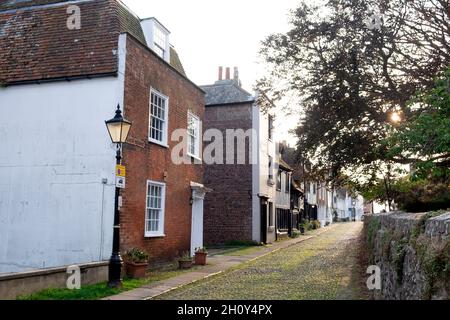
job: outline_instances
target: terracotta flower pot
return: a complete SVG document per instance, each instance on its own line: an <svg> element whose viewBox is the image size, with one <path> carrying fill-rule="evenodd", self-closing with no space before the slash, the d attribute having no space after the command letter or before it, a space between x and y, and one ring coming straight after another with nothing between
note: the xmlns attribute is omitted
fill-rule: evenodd
<svg viewBox="0 0 450 320"><path fill-rule="evenodd" d="M191 268L193 263L192 260L181 260L177 261L179 262L179 268L182 269L187 269Z"/></svg>
<svg viewBox="0 0 450 320"><path fill-rule="evenodd" d="M206 265L206 261L207 253L205 252L196 252L195 255L195 264L198 265Z"/></svg>
<svg viewBox="0 0 450 320"><path fill-rule="evenodd" d="M146 276L146 272L148 265L148 263L144 262L145 263L140 263L126 262L126 273L128 277L133 278L143 278Z"/></svg>

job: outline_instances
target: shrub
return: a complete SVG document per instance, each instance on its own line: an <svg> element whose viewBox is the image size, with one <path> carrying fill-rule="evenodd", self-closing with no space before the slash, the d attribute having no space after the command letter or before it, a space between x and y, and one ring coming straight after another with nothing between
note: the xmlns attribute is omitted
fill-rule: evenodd
<svg viewBox="0 0 450 320"><path fill-rule="evenodd" d="M146 252L137 248L132 248L126 252L124 257L127 262L136 263L144 263L149 261L150 255Z"/></svg>
<svg viewBox="0 0 450 320"><path fill-rule="evenodd" d="M204 247L200 247L195 249L195 253L208 253L207 249Z"/></svg>
<svg viewBox="0 0 450 320"><path fill-rule="evenodd" d="M311 222L311 227L313 230L320 229L321 227L321 225L320 221L316 220L315 220Z"/></svg>
<svg viewBox="0 0 450 320"><path fill-rule="evenodd" d="M375 237L378 231L381 227L381 222L379 218L380 217L371 217L371 218L367 224L367 233L366 231L367 236L367 240L368 248L373 251Z"/></svg>
<svg viewBox="0 0 450 320"><path fill-rule="evenodd" d="M293 230L291 236L291 238L298 238L301 234L301 232L296 230Z"/></svg>
<svg viewBox="0 0 450 320"><path fill-rule="evenodd" d="M185 251L182 255L178 260L179 261L181 261L188 262L193 260L192 256L190 255L188 251Z"/></svg>

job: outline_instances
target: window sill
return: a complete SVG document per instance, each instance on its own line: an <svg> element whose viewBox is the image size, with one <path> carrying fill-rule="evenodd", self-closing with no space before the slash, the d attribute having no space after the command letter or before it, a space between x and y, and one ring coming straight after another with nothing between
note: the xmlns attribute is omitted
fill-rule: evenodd
<svg viewBox="0 0 450 320"><path fill-rule="evenodd" d="M144 238L148 239L153 238L162 238L167 236L164 234L145 234Z"/></svg>
<svg viewBox="0 0 450 320"><path fill-rule="evenodd" d="M149 139L148 138L148 142L168 149L169 147L170 146L166 144L157 140Z"/></svg>
<svg viewBox="0 0 450 320"><path fill-rule="evenodd" d="M189 153L187 153L188 156L192 158L201 162L202 162L202 159L199 157Z"/></svg>

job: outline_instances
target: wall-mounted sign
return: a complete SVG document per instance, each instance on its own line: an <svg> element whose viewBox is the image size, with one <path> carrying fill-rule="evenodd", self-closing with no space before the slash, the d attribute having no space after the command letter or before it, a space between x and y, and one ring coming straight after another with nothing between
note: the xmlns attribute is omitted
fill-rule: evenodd
<svg viewBox="0 0 450 320"><path fill-rule="evenodd" d="M116 176L116 187L119 188L123 189L125 188L126 178L124 177Z"/></svg>
<svg viewBox="0 0 450 320"><path fill-rule="evenodd" d="M125 166L121 165L116 165L116 176L121 177L125 177L126 175L126 170Z"/></svg>

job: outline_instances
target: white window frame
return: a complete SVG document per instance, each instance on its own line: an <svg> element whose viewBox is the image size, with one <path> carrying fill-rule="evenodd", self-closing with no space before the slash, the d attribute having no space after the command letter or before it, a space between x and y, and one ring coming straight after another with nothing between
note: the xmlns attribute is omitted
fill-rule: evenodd
<svg viewBox="0 0 450 320"><path fill-rule="evenodd" d="M159 56L164 59L166 55L166 50L167 50L166 46L167 40L167 34L161 27L156 24L155 23L154 28L153 43L155 50L154 50L158 55ZM165 43L158 43L158 40L160 40L164 42ZM160 50L162 54L158 53L158 49ZM162 38L159 37L162 36Z"/></svg>
<svg viewBox="0 0 450 320"><path fill-rule="evenodd" d="M168 124L169 118L168 119L169 109L169 97L163 94L159 91L153 88L150 88L149 110L149 114L148 137L149 142L154 143L160 145L164 147L168 147L168 128L169 122ZM162 135L162 141L160 141L151 137L152 121L152 111L151 113L152 105L152 96L153 94L158 96L166 101L165 105L164 120L164 125Z"/></svg>
<svg viewBox="0 0 450 320"><path fill-rule="evenodd" d="M201 147L201 127L202 123L199 117L190 111L188 111L187 132L187 155L196 159L201 160L201 151L200 153ZM188 129L189 129L189 123L190 117L194 118L198 123L198 125L196 129L196 133L197 137L195 148L195 152L193 155L190 151L190 138L191 136Z"/></svg>
<svg viewBox="0 0 450 320"><path fill-rule="evenodd" d="M144 231L145 237L165 237L164 230L165 213L166 191L166 184L158 181L147 180L146 189L146 203L145 216ZM159 219L159 231L148 231L147 226L148 216L148 210L150 209L148 201L149 196L148 191L150 186L161 187L161 208L159 208L161 211Z"/></svg>

